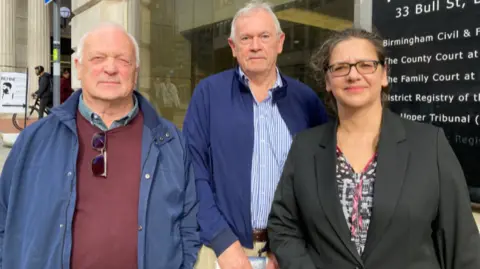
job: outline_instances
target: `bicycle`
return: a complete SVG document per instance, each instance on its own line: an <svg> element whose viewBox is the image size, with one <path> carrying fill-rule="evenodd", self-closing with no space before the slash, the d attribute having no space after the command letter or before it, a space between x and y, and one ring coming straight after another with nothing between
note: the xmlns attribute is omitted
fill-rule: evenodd
<svg viewBox="0 0 480 269"><path fill-rule="evenodd" d="M34 118L38 118L38 114L40 106L40 98L37 96L35 100L35 101L34 105L29 106L30 110L29 114L28 114L26 119L23 119L26 121L31 118L33 113L36 112L37 114L37 116L32 118ZM12 122L14 126L17 130L21 131L25 128L18 122L17 116L17 113L14 113L12 117ZM46 115L50 114L50 108L48 107L46 107L44 113Z"/></svg>

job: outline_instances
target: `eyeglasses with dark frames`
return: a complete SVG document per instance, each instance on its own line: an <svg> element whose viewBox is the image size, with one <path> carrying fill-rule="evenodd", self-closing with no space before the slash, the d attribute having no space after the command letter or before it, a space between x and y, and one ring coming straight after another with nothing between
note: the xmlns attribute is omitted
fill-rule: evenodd
<svg viewBox="0 0 480 269"><path fill-rule="evenodd" d="M93 175L99 177L106 177L107 175L107 167L106 138L106 134L102 132L100 133L95 133L92 138L92 148L101 153L92 159L92 163L91 167Z"/></svg>
<svg viewBox="0 0 480 269"><path fill-rule="evenodd" d="M383 61L369 60L365 60L367 61L361 61L354 63L339 63L327 66L327 70L335 77L340 77L349 75L350 71L354 65L358 73L363 74L370 74L374 73L377 69L379 64L383 65Z"/></svg>

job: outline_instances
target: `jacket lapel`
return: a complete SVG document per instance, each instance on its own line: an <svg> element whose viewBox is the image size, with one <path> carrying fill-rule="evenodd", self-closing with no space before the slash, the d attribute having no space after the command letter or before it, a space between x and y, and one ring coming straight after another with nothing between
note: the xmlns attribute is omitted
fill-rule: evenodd
<svg viewBox="0 0 480 269"><path fill-rule="evenodd" d="M325 127L329 131L322 134L320 146L315 156L315 170L318 194L321 205L330 224L344 245L348 250L352 256L358 263L362 264L362 261L358 253L354 244L350 238L350 232L345 217L343 213L338 195L338 189L336 181L336 133L337 125L333 122L329 122Z"/></svg>
<svg viewBox="0 0 480 269"><path fill-rule="evenodd" d="M362 256L364 260L371 254L383 236L388 226L395 211L401 192L409 157L409 152L405 142L406 138L405 130L400 118L388 109L384 109L382 120L381 130L378 148L378 159L375 184L374 187L373 212L367 236L367 240L364 252Z"/></svg>

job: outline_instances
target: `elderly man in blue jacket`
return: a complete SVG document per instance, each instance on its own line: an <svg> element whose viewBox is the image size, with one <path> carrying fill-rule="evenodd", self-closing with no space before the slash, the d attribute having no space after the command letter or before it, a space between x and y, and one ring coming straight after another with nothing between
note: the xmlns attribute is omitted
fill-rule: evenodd
<svg viewBox="0 0 480 269"><path fill-rule="evenodd" d="M231 34L229 41L232 51L238 62L238 67L209 77L200 82L194 92L184 123L184 131L192 156L200 205L198 216L201 240L207 247L201 249L196 269L215 269L217 262L220 269L252 269L250 262L266 263L268 268L276 268L275 257L268 253L266 227L272 201L293 136L300 131L323 123L328 120L325 111L317 96L308 86L281 73L276 66L277 55L281 53L285 36L275 15L270 6L255 0L237 12L232 22ZM269 257L263 259L255 258L259 253Z"/></svg>
<svg viewBox="0 0 480 269"><path fill-rule="evenodd" d="M110 268L121 269L180 269L193 268L200 243L197 231L197 200L193 174L188 152L185 148L185 140L173 124L160 117L145 98L134 91L139 65L139 50L136 41L122 27L112 24L102 24L84 36L79 42L75 64L83 88L72 95L64 104L53 109L51 115L27 127L20 135L7 158L0 181L0 268L7 269Z"/></svg>

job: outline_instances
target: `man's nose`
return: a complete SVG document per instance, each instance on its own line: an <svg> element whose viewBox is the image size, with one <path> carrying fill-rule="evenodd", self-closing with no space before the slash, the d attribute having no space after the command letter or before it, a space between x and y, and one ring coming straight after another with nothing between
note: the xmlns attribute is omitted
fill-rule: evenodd
<svg viewBox="0 0 480 269"><path fill-rule="evenodd" d="M113 74L117 72L118 70L116 63L116 60L113 58L108 57L104 67L104 71L109 74Z"/></svg>
<svg viewBox="0 0 480 269"><path fill-rule="evenodd" d="M261 45L260 40L258 37L254 37L251 44L250 49L254 51L257 51L261 49Z"/></svg>
<svg viewBox="0 0 480 269"><path fill-rule="evenodd" d="M350 73L349 71L348 78L351 80L356 80L360 78L361 76L361 75L358 71L356 67L357 66L351 66Z"/></svg>

